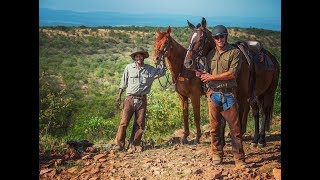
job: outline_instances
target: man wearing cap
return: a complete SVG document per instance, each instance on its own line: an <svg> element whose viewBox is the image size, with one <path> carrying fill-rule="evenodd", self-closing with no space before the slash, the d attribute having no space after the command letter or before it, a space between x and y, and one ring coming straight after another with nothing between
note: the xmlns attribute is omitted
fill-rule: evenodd
<svg viewBox="0 0 320 180"><path fill-rule="evenodd" d="M145 120L147 105L147 95L150 91L153 81L158 78L165 75L166 69L162 64L158 69L152 66L144 63L144 59L150 57L147 51L140 47L136 47L133 52L130 56L135 61L132 63L127 65L123 73L122 78L120 84L119 91L117 99L117 108L119 109L121 102L121 96L124 90L126 90L126 96L123 104L123 108L121 116L121 120L118 129L115 140L115 150L123 150L125 145L126 129L133 114L135 114L134 124L129 143L129 152L141 151L140 145L143 132L145 125Z"/></svg>
<svg viewBox="0 0 320 180"><path fill-rule="evenodd" d="M245 156L242 143L242 138L239 113L238 110L238 106L235 94L237 86L236 78L239 74L240 67L243 57L239 49L232 46L227 42L228 32L226 27L222 25L218 25L213 28L212 34L215 43L215 47L209 54L207 58L211 60L211 73L201 72L200 78L204 82L208 82L209 89L208 87L207 95L209 106L209 112L211 140L211 147L213 155L212 158L213 164L218 164L222 162L223 154L224 141L218 140L225 137L220 137L219 130L221 124L220 120L222 116L228 122L232 140L232 149L235 165L241 167L245 166L244 156Z"/></svg>

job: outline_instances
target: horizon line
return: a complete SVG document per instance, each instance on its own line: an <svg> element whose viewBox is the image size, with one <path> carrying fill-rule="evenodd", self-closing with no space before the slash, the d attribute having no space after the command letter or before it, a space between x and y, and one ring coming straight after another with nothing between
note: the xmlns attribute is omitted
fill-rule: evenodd
<svg viewBox="0 0 320 180"><path fill-rule="evenodd" d="M177 15L186 16L203 17L207 18L214 17L229 17L246 18L279 18L280 21L281 19L281 15L280 17L272 16L237 16L219 15L214 15L208 16L194 15L186 14L168 13L158 13L160 12L155 13L151 13L149 12L145 13L141 12L143 13L136 12L138 13L131 12L127 12L113 11L85 11L77 10L63 9L59 9L43 7L39 7L39 11L41 9L47 9L57 11L70 11L80 13L113 13L128 14L128 15L132 14L141 15L146 14L163 15L163 14L168 15Z"/></svg>

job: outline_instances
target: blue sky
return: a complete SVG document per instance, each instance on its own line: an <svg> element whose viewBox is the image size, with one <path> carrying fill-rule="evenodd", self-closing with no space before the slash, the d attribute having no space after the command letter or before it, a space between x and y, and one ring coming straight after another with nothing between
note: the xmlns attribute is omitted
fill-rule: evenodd
<svg viewBox="0 0 320 180"><path fill-rule="evenodd" d="M49 8L59 10L70 10L83 12L98 11L120 12L133 13L141 13L174 14L189 15L210 17L219 16L227 16L250 17L264 17L281 18L281 0L210 0L39 0L39 8Z"/></svg>

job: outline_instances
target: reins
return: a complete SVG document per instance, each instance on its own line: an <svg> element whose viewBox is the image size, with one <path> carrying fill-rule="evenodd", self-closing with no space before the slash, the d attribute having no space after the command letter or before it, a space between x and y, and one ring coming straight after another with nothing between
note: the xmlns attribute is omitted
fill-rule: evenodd
<svg viewBox="0 0 320 180"><path fill-rule="evenodd" d="M172 48L172 43L171 43L172 41L171 36L168 41L167 40L166 45L164 49L163 50L159 49L157 49L161 54L160 59L160 63L163 63L162 67L166 68L165 59L165 57L168 52L168 50ZM165 76L166 81L164 85L161 82L159 77L158 79L159 83L163 90L167 88L170 84L171 85L173 84L169 82L169 76L171 75L167 74ZM161 66L157 65L156 65L157 68Z"/></svg>

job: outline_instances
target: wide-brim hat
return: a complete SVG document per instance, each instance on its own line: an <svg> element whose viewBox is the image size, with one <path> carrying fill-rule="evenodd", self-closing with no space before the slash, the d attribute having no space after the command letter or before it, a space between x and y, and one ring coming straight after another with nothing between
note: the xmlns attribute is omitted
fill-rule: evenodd
<svg viewBox="0 0 320 180"><path fill-rule="evenodd" d="M136 47L135 49L134 47L133 53L130 55L133 60L135 60L135 55L139 53L143 54L144 58L148 58L149 56L148 52L144 50L144 49L140 47Z"/></svg>

